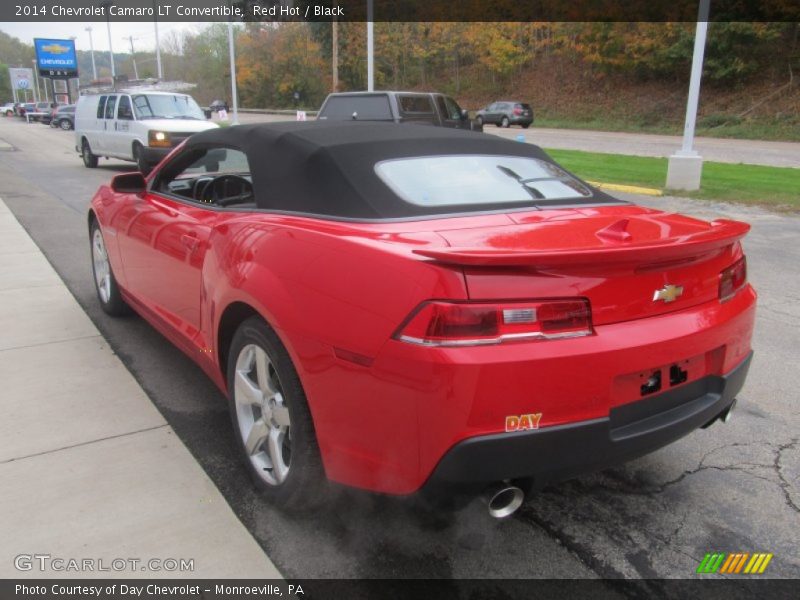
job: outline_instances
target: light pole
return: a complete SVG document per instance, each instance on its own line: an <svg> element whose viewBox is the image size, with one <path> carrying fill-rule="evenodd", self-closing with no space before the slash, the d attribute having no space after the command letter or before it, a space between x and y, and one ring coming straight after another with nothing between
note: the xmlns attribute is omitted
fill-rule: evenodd
<svg viewBox="0 0 800 600"><path fill-rule="evenodd" d="M134 41L134 36L129 36L123 39L127 39L130 41L131 51L131 57L133 65L134 73L134 79L137 80L139 79L138 70L135 57L135 53L133 41Z"/></svg>
<svg viewBox="0 0 800 600"><path fill-rule="evenodd" d="M39 91L39 78L36 60L32 59L33 68L34 76L34 101L37 102L41 100L41 95Z"/></svg>
<svg viewBox="0 0 800 600"><path fill-rule="evenodd" d="M699 7L688 96L682 148L669 158L666 187L671 189L696 190L700 188L702 172L702 158L693 148L697 112L708 24L710 0L700 0Z"/></svg>
<svg viewBox="0 0 800 600"><path fill-rule="evenodd" d="M157 0L153 0L154 14L155 43L156 49L157 75L159 80L163 80L163 74L161 58L159 39L158 22L158 4Z"/></svg>
<svg viewBox="0 0 800 600"><path fill-rule="evenodd" d="M110 23L110 15L109 10L113 3L111 0L103 0L99 5L105 9L107 21L107 29L109 48L110 63L112 82L112 86L116 77L112 44L112 39Z"/></svg>
<svg viewBox="0 0 800 600"><path fill-rule="evenodd" d="M90 26L85 28L85 31L89 33L90 50L91 60L92 66L93 80L97 80L97 73L94 53L92 31L92 27Z"/></svg>
<svg viewBox="0 0 800 600"><path fill-rule="evenodd" d="M230 65L231 87L231 94L233 113L232 124L234 125L238 124L238 100L236 78L235 58L234 37L233 25L232 20L228 20L228 35L229 49Z"/></svg>
<svg viewBox="0 0 800 600"><path fill-rule="evenodd" d="M373 11L373 0L367 0L367 77L368 91L374 91L374 34Z"/></svg>

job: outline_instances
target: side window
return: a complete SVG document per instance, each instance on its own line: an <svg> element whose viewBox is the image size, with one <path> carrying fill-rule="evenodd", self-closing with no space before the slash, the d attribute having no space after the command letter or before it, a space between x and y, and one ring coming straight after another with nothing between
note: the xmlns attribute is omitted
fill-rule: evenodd
<svg viewBox="0 0 800 600"><path fill-rule="evenodd" d="M450 97L445 97L444 102L447 108L447 113L450 119L456 120L460 120L462 117L462 110L455 100Z"/></svg>
<svg viewBox="0 0 800 600"><path fill-rule="evenodd" d="M433 113L434 111L431 99L427 96L417 95L406 95L398 97L401 112L406 113Z"/></svg>
<svg viewBox="0 0 800 600"><path fill-rule="evenodd" d="M248 205L254 206L255 201L249 164L246 155L239 150L217 147L186 152L178 157L164 168L154 186L155 190L206 204L221 206Z"/></svg>
<svg viewBox="0 0 800 600"><path fill-rule="evenodd" d="M115 114L116 96L109 96L106 101L105 116L106 119L115 119Z"/></svg>
<svg viewBox="0 0 800 600"><path fill-rule="evenodd" d="M444 98L441 96L436 96L436 103L440 113L443 119L450 119L452 118L449 114Z"/></svg>
<svg viewBox="0 0 800 600"><path fill-rule="evenodd" d="M103 119L105 112L105 108L107 97L102 95L99 99L97 110L97 119Z"/></svg>
<svg viewBox="0 0 800 600"><path fill-rule="evenodd" d="M133 114L130 101L130 97L126 95L121 95L119 98L117 114L119 119L124 120L133 120Z"/></svg>

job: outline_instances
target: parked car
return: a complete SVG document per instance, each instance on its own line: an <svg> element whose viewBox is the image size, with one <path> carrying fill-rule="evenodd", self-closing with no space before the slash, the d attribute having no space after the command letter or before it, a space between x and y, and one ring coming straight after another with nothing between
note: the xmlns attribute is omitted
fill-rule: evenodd
<svg viewBox="0 0 800 600"><path fill-rule="evenodd" d="M25 118L26 114L29 112L33 113L36 109L36 103L23 103L18 107L18 111L17 113L19 117Z"/></svg>
<svg viewBox="0 0 800 600"><path fill-rule="evenodd" d="M227 102L223 100L214 100L209 106L210 112L218 112L222 110L229 112L229 106Z"/></svg>
<svg viewBox="0 0 800 600"><path fill-rule="evenodd" d="M508 127L511 125L519 125L523 128L527 129L533 122L534 118L533 110L529 104L515 101L502 101L500 102L495 102L477 112L476 120L483 124L493 123L500 127Z"/></svg>
<svg viewBox="0 0 800 600"><path fill-rule="evenodd" d="M437 93L399 92L395 91L381 91L377 92L349 92L329 94L319 111L317 119L335 121L380 121L423 124L459 129L481 130L481 125L469 119L467 111L463 110L452 97Z"/></svg>
<svg viewBox="0 0 800 600"><path fill-rule="evenodd" d="M5 116L13 116L15 113L15 103L11 102L5 104L0 107L0 112Z"/></svg>
<svg viewBox="0 0 800 600"><path fill-rule="evenodd" d="M141 172L147 172L181 142L197 132L219 127L218 125L207 121L202 110L190 95L170 92L141 91L137 92L113 92L80 96L77 103L75 115L75 146L87 168L97 167L99 157L116 158L136 162Z"/></svg>
<svg viewBox="0 0 800 600"><path fill-rule="evenodd" d="M58 127L64 130L69 130L74 129L74 122L76 105L72 104L73 105L63 105L56 108L51 112L51 116L50 123L51 127Z"/></svg>
<svg viewBox="0 0 800 600"><path fill-rule="evenodd" d="M523 502L523 480L539 485L641 456L730 415L750 364L756 295L748 281L741 242L750 225L730 220L707 222L618 200L566 172L538 147L472 132L377 123L316 121L245 125L193 134L145 179L140 173L118 174L93 197L88 218L94 280L100 307L111 316L133 309L193 359L228 397L237 446L255 484L276 504L292 509L320 502L326 479L368 490L397 495L490 487L490 513L507 517Z"/></svg>
<svg viewBox="0 0 800 600"><path fill-rule="evenodd" d="M34 104L32 109L26 111L26 117L29 122L32 121L48 124L50 123L52 110L58 106L56 103L45 101L41 102L38 102Z"/></svg>

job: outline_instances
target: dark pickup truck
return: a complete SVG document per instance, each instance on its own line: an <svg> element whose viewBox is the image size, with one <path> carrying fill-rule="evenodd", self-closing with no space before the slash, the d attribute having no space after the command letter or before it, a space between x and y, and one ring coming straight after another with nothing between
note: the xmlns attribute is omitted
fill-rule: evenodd
<svg viewBox="0 0 800 600"><path fill-rule="evenodd" d="M394 91L376 91L374 92L354 92L332 93L325 100L317 116L317 120L330 120L387 121L399 123L414 123L478 131L482 131L482 125L470 119L467 112L461 108L454 99L444 94Z"/></svg>

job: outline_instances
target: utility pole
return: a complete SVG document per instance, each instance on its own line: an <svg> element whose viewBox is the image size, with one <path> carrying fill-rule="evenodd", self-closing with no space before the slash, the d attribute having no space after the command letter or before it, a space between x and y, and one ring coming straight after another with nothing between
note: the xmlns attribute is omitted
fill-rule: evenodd
<svg viewBox="0 0 800 600"><path fill-rule="evenodd" d="M97 73L95 59L93 43L92 32L92 27L91 26L84 28L89 34L90 50L91 60L92 66L93 80L97 80Z"/></svg>
<svg viewBox="0 0 800 600"><path fill-rule="evenodd" d="M99 5L104 8L107 20L107 29L109 48L110 64L112 81L112 85L115 85L115 77L116 77L112 43L112 39L110 23L110 7L114 4L112 0L103 0Z"/></svg>
<svg viewBox="0 0 800 600"><path fill-rule="evenodd" d="M158 4L157 0L153 0L154 14L155 43L156 49L157 75L158 79L161 80L163 79L163 72L161 58L159 39L158 22Z"/></svg>
<svg viewBox="0 0 800 600"><path fill-rule="evenodd" d="M339 84L338 69L338 20L333 17L332 24L332 77L333 75L332 91L337 93Z"/></svg>
<svg viewBox="0 0 800 600"><path fill-rule="evenodd" d="M374 91L374 34L373 11L373 0L367 0L367 77L368 91Z"/></svg>
<svg viewBox="0 0 800 600"><path fill-rule="evenodd" d="M134 43L133 45L134 40L134 36L128 36L123 39L127 39L130 41L131 53L131 58L133 63L134 75L134 80L139 80L139 78L137 66L135 56Z"/></svg>

